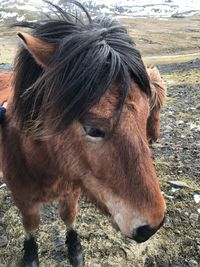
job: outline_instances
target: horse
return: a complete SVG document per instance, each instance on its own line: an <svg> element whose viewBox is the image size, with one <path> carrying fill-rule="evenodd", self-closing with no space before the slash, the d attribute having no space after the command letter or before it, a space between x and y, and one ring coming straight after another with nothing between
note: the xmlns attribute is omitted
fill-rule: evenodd
<svg viewBox="0 0 200 267"><path fill-rule="evenodd" d="M92 19L88 11L79 2L73 2L86 16L71 13L63 10L57 5L49 3L58 16L35 22L20 22L14 25L29 28L29 33L22 32L18 33L21 43L15 59L12 83L5 85L12 90L0 98L2 102L8 97L8 102L6 115L1 125L1 163L4 179L11 193L15 204L21 212L23 224L26 234L24 242L24 253L22 259L23 266L39 266L38 247L35 236L35 231L38 227L40 219L40 204L58 200L60 208L60 215L66 226L66 243L68 250L68 257L72 266L81 266L84 261L80 239L73 225L76 216L78 201L81 194L86 195L103 212L112 218L114 226L124 235L139 243L148 240L163 225L166 207L165 201L160 189L159 182L152 160L147 137L147 128L150 111L151 87L148 74L141 57L140 53L124 27L114 17L100 16Z"/></svg>
<svg viewBox="0 0 200 267"><path fill-rule="evenodd" d="M150 83L151 95L149 99L150 110L147 122L147 138L150 144L151 143L157 141L160 135L160 113L166 99L166 87L160 75L159 70L155 67L153 68L147 68L147 72L149 76ZM10 97L12 97L12 82L13 72L9 71L11 72L0 72L0 104L2 105L5 101L9 101Z"/></svg>

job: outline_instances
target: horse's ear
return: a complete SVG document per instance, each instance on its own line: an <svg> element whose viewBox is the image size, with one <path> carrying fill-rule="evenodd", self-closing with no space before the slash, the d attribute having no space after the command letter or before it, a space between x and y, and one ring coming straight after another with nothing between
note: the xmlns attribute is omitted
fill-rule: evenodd
<svg viewBox="0 0 200 267"><path fill-rule="evenodd" d="M164 82L161 77L159 71L156 67L152 68L147 68L147 72L149 76L150 82L151 91L152 95L150 101L151 102L153 102L153 106L157 106L160 108L163 106L166 98L166 95L167 89L164 83Z"/></svg>
<svg viewBox="0 0 200 267"><path fill-rule="evenodd" d="M56 44L47 42L40 39L32 36L26 33L17 33L18 37L22 40L23 44L27 49L36 61L36 62L44 67L47 67L57 47L57 45Z"/></svg>

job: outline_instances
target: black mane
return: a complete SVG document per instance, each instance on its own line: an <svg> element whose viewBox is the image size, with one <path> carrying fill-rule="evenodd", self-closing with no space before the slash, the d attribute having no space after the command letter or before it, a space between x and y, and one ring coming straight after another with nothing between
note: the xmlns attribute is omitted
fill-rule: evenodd
<svg viewBox="0 0 200 267"><path fill-rule="evenodd" d="M86 21L82 16L74 15L64 11L59 6L48 3L54 10L58 18L50 18L36 22L21 22L14 25L30 28L32 35L48 42L57 43L58 47L48 67L44 69L36 63L26 48L21 47L15 61L14 95L13 102L13 115L17 120L22 128L27 131L35 131L40 134L44 128L45 120L52 124L55 132L64 130L73 120L80 119L105 93L108 88L116 79L119 74L122 79L123 83L122 97L119 101L119 111L121 110L129 91L131 79L135 81L141 90L150 96L150 89L148 76L139 52L135 47L125 28L117 21L110 17L99 17L92 19L86 10L78 2L74 2L86 15Z"/></svg>

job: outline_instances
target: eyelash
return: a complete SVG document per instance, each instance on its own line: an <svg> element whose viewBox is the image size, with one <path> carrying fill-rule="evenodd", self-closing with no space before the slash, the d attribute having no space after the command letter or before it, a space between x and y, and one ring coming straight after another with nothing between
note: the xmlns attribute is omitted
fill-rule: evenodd
<svg viewBox="0 0 200 267"><path fill-rule="evenodd" d="M101 139L105 138L105 132L101 129L91 126L87 125L86 125L84 126L83 127L83 128L86 134L87 135L93 138L97 138Z"/></svg>

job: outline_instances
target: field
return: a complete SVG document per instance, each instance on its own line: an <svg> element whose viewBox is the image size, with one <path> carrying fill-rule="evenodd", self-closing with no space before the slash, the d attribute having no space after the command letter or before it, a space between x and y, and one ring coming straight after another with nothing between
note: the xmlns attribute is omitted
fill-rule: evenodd
<svg viewBox="0 0 200 267"><path fill-rule="evenodd" d="M119 19L127 28L129 33L132 37L147 63L151 63L155 64L177 62L193 59L200 56L200 44L199 40L200 36L199 26L200 22L200 17L191 17L179 19L177 18L166 19L148 18L142 18L132 19L124 17L119 17ZM16 33L22 29L12 29L8 28L9 25L0 24L0 63L11 63L14 57L18 40Z"/></svg>
<svg viewBox="0 0 200 267"><path fill-rule="evenodd" d="M168 95L166 104L162 111L161 120L161 137L152 147L155 165L160 179L161 187L167 203L167 219L163 228L159 230L157 234L148 241L143 244L138 245L134 242L127 239L113 229L109 220L89 202L84 199L81 200L76 224L85 252L85 267L196 267L200 266L200 222L199 215L200 209L197 198L200 193L200 99L200 17L195 17L165 20L149 18L132 19L123 17L120 19L128 29L135 42L142 53L146 64L157 64L168 88ZM0 267L20 266L24 234L20 219L20 215L13 203L9 192L4 186L0 191ZM66 259L66 251L64 246L65 236L65 227L57 214L56 203L43 208L41 224L37 234L39 248L40 266L61 267L70 266ZM0 63L12 64L16 48L17 39L15 30L6 30L5 25L1 25L0 38ZM170 180L182 182L178 187ZM2 70L8 65L1 65Z"/></svg>

